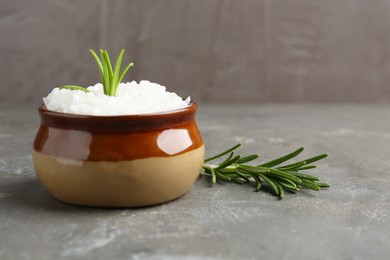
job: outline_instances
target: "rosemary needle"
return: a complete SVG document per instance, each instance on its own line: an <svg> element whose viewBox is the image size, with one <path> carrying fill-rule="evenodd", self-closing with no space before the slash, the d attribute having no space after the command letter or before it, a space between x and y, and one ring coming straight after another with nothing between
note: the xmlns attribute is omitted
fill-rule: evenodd
<svg viewBox="0 0 390 260"><path fill-rule="evenodd" d="M211 176L212 185L219 181L235 182L240 184L247 183L254 181L255 185L255 191L258 191L264 187L263 182L267 183L275 195L282 199L285 193L284 191L295 192L299 192L301 187L317 191L326 188L330 188L329 184L320 181L318 177L303 173L300 171L316 168L312 163L328 157L327 153L322 154L300 161L284 165L282 164L294 158L303 152L304 146L290 153L272 160L255 166L246 164L255 160L259 157L258 153L246 156L234 155L236 149L241 146L241 142L228 149L212 157L205 159L201 174ZM219 164L215 165L206 163L224 156L227 155L225 159Z"/></svg>
<svg viewBox="0 0 390 260"><path fill-rule="evenodd" d="M124 49L122 49L118 55L113 69L108 52L105 50L100 50L100 58L91 48L89 51L93 57L98 67L99 73L101 77L101 81L103 86L104 94L110 96L115 96L119 85L121 81L126 73L135 63L128 63L122 71L120 69L124 53ZM89 92L87 89L80 86L70 85L66 85L59 88L62 89L80 90L85 92Z"/></svg>
<svg viewBox="0 0 390 260"><path fill-rule="evenodd" d="M85 92L89 92L90 91L82 87L74 85L66 85L59 88L62 89L67 89L76 90L80 90Z"/></svg>

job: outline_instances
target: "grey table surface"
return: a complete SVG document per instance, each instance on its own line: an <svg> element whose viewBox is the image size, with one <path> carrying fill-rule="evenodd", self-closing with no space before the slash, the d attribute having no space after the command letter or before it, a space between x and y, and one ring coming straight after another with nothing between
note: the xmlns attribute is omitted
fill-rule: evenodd
<svg viewBox="0 0 390 260"><path fill-rule="evenodd" d="M242 105L200 105L197 120L206 144L207 155L211 155L239 141L244 142L242 153L261 152L264 160L290 151L302 145L307 148L303 155L308 156L324 152L330 152L330 157L319 163L320 167L312 172L331 184L331 189L317 192L303 191L297 194L287 194L281 202L267 192L253 192L253 187L247 185L221 184L211 187L206 177L200 178L186 195L167 204L139 209L102 209L72 206L59 202L48 195L35 176L30 155L32 144L39 122L35 105L0 105L0 259L390 259L390 145L390 105L383 104L359 105L345 104L263 105L258 106Z"/></svg>

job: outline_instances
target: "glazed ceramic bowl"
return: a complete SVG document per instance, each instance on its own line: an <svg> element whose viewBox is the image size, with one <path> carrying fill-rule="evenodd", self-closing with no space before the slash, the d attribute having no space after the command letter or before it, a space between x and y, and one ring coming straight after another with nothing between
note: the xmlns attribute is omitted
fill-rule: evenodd
<svg viewBox="0 0 390 260"><path fill-rule="evenodd" d="M192 103L189 107L179 110L155 114L120 116L90 116L69 114L50 111L43 105L39 109L41 124L35 139L32 153L35 172L43 185L50 194L59 200L69 203L80 205L106 207L134 207L145 206L163 203L179 197L188 191L199 175L204 158L204 149L203 142L195 121L196 104Z"/></svg>

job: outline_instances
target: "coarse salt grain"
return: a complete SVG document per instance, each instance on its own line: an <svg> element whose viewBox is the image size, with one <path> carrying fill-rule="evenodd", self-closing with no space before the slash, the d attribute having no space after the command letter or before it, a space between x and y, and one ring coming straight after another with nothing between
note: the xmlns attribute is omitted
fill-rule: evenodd
<svg viewBox="0 0 390 260"><path fill-rule="evenodd" d="M120 83L115 96L108 96L103 93L103 87L101 83L88 87L89 92L66 89L55 88L47 97L43 98L45 106L49 110L66 113L85 115L104 116L145 114L165 112L185 108L189 106L190 102L190 97L184 100L175 93L166 91L166 87L144 80L138 83L134 81L126 83Z"/></svg>

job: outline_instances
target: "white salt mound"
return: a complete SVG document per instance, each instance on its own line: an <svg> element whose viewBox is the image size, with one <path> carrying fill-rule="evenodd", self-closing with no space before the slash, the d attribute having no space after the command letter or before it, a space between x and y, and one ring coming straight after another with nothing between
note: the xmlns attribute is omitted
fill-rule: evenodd
<svg viewBox="0 0 390 260"><path fill-rule="evenodd" d="M175 93L166 91L164 86L144 80L138 83L134 81L126 83L120 83L115 96L108 96L104 94L103 87L101 83L86 88L91 92L86 92L78 90L63 89L55 88L47 97L43 98L46 109L59 112L86 115L104 116L125 115L144 114L164 112L185 108L189 106L190 102L190 96L185 101Z"/></svg>

